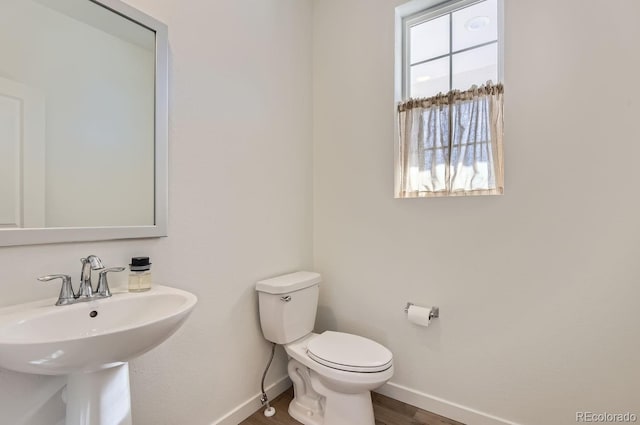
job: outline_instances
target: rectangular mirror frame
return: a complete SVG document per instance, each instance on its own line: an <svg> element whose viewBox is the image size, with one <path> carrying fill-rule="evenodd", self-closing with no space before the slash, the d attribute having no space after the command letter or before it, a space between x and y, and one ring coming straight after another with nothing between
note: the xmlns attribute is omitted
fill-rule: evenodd
<svg viewBox="0 0 640 425"><path fill-rule="evenodd" d="M0 246L10 246L91 241L160 237L167 236L168 212L168 29L165 24L118 0L87 0L106 8L123 17L139 24L155 32L156 36L155 81L155 209L154 213L155 225L147 226L61 228L48 228L4 229L0 230Z"/></svg>

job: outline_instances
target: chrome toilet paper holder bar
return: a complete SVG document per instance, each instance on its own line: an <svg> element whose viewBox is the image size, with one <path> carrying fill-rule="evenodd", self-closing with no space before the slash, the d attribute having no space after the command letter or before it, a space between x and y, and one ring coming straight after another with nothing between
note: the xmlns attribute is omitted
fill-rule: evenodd
<svg viewBox="0 0 640 425"><path fill-rule="evenodd" d="M431 310L429 314L429 319L439 318L439 307L434 307L436 306L432 307L431 306ZM415 305L414 303L408 302L407 303L405 309L404 307L404 312L407 313L408 313L409 307Z"/></svg>

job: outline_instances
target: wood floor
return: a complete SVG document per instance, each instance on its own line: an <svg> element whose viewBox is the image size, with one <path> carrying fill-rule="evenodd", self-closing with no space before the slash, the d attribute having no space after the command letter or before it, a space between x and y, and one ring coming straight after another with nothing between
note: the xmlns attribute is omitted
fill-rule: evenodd
<svg viewBox="0 0 640 425"><path fill-rule="evenodd" d="M372 393L376 425L465 425L460 423L406 404L376 393ZM288 415L287 411L289 403L293 396L293 389L291 388L272 401L271 404L276 410L276 414L270 418L264 417L263 408L238 425L299 425L299 423Z"/></svg>

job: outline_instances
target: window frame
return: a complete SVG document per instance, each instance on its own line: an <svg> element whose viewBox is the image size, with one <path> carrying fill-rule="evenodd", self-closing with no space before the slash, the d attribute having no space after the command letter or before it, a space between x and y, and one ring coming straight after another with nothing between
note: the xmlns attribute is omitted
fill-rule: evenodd
<svg viewBox="0 0 640 425"><path fill-rule="evenodd" d="M394 107L393 111L394 127L394 199L414 199L399 196L401 181L399 126L396 105L408 99L407 95L410 84L410 43L407 42L411 25L424 22L483 1L485 0L412 0L395 8L395 50ZM497 42L498 56L498 81L493 82L494 84L505 83L504 65L504 14L505 0L497 0L498 38Z"/></svg>
<svg viewBox="0 0 640 425"><path fill-rule="evenodd" d="M410 90L411 80L411 67L410 58L411 42L410 31L412 27L454 12L481 2L486 0L448 0L427 7L416 12L401 17L401 41L402 49L401 56L402 77L401 88L401 97L400 101L408 99ZM453 83L453 77L451 61L454 54L472 50L497 42L498 58L497 68L498 74L498 81L494 81L493 84L503 83L504 69L504 62L503 47L504 42L503 29L504 23L503 14L504 0L497 0L497 28L497 41L492 41L475 45L458 51L454 51L452 45L453 41L450 32L449 48L449 52L441 57L449 57L449 68L450 90ZM438 59L436 57L425 60L424 63ZM450 28L453 22L449 22ZM421 3L427 3L422 0Z"/></svg>

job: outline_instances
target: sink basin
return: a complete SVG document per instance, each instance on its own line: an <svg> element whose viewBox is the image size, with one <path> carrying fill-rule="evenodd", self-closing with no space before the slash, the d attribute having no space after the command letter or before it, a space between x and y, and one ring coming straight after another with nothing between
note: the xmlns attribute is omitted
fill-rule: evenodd
<svg viewBox="0 0 640 425"><path fill-rule="evenodd" d="M198 300L194 295L185 291L162 286L156 286L149 291L141 293L116 293L110 298L66 306L55 306L52 300L41 301L0 309L0 367L20 372L49 375L65 375L71 373L96 371L117 362L126 362L152 349L164 341L178 329L189 315Z"/></svg>
<svg viewBox="0 0 640 425"><path fill-rule="evenodd" d="M197 301L196 296L188 292L173 288L155 285L150 291L139 293L114 293L112 297L65 306L54 306L55 299L46 300L0 308L0 368L26 373L49 375L67 375L67 425L130 425L131 421L128 361L158 346L178 330L190 314Z"/></svg>

